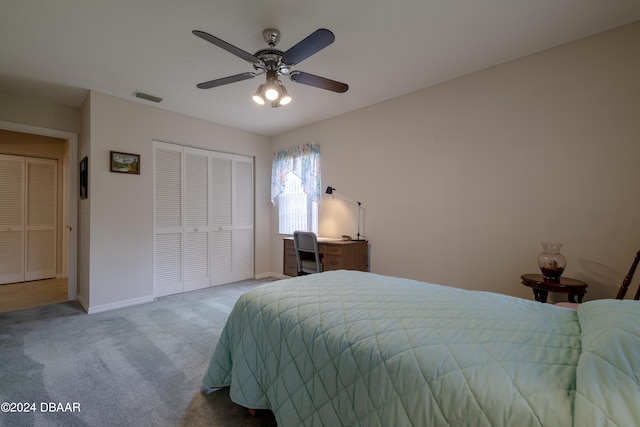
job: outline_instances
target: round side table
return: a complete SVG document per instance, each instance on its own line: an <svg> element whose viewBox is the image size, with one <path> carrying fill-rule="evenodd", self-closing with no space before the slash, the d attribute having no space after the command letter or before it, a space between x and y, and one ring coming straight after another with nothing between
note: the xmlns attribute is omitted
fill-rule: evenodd
<svg viewBox="0 0 640 427"><path fill-rule="evenodd" d="M577 296L577 303L581 303L583 299L584 295L587 291L588 284L579 280L567 277L561 277L557 280L546 280L542 274L525 274L521 276L522 284L529 287L533 290L535 300L543 303L547 303L548 292L556 292L568 294L568 300L575 304Z"/></svg>

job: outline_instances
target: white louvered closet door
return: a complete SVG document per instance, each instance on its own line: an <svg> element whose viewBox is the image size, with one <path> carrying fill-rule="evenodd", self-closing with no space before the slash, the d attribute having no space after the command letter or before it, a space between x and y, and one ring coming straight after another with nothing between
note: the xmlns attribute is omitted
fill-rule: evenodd
<svg viewBox="0 0 640 427"><path fill-rule="evenodd" d="M18 156L0 155L0 284L24 281L24 221L25 189L24 185L25 179L25 158Z"/></svg>
<svg viewBox="0 0 640 427"><path fill-rule="evenodd" d="M254 211L253 206L253 159L236 155L234 163L234 187L233 220L234 224L233 245L233 276L234 281L248 279L254 277L254 228L253 215Z"/></svg>
<svg viewBox="0 0 640 427"><path fill-rule="evenodd" d="M222 284L254 277L253 216L253 159L248 157L219 153L211 153L211 170L212 174L211 187L212 210L211 257L212 285Z"/></svg>
<svg viewBox="0 0 640 427"><path fill-rule="evenodd" d="M254 277L253 196L253 158L216 152L155 141L154 146L154 297L162 296Z"/></svg>
<svg viewBox="0 0 640 427"><path fill-rule="evenodd" d="M209 151L185 147L184 152L185 175L184 186L185 191L184 210L185 217L184 238L185 249L184 254L184 273L185 279L184 290L189 291L204 288L210 286L209 248Z"/></svg>
<svg viewBox="0 0 640 427"><path fill-rule="evenodd" d="M26 216L25 225L26 239L25 262L25 281L35 280L56 277L56 262L57 182L57 161L50 159L26 158Z"/></svg>
<svg viewBox="0 0 640 427"><path fill-rule="evenodd" d="M51 278L56 276L57 200L57 160L4 155L0 155L0 229L0 284Z"/></svg>
<svg viewBox="0 0 640 427"><path fill-rule="evenodd" d="M183 268L183 150L181 146L158 142L154 142L154 263L153 270L154 296L156 297L183 292L184 288Z"/></svg>
<svg viewBox="0 0 640 427"><path fill-rule="evenodd" d="M234 156L220 153L212 153L210 157L211 169L211 207L211 285L217 285L232 282L234 278L233 271L233 254L232 249L233 227L233 160Z"/></svg>

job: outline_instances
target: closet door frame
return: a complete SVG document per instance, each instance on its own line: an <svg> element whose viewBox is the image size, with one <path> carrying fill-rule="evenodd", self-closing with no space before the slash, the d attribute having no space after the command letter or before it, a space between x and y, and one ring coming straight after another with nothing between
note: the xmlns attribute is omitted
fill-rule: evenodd
<svg viewBox="0 0 640 427"><path fill-rule="evenodd" d="M242 280L254 277L254 161L252 157L225 153L162 142L154 140L154 281L154 297L183 292ZM180 193L181 213L180 224L163 231L157 225L158 192L156 148L163 148L181 153ZM190 170L189 161L190 156L207 158L206 173ZM177 278L170 283L163 283L163 270ZM243 165L245 174L249 165L249 174L238 175L238 161ZM206 184L206 198L198 185L203 185L203 175L207 175ZM205 204L208 210L207 221L202 220L201 209ZM162 239L163 233L173 233L173 239ZM246 211L240 217L237 210L240 204ZM192 178L201 183L192 186ZM237 188L241 178L244 186ZM193 214L200 218L194 222ZM180 263L179 272L177 262L178 258ZM223 211L228 208L228 214ZM239 216L242 223L238 223Z"/></svg>
<svg viewBox="0 0 640 427"><path fill-rule="evenodd" d="M84 267L80 263L78 250L79 240L78 217L79 213L78 208L78 169L77 165L79 149L78 137L76 133L43 127L0 120L0 128L7 130L30 134L47 136L65 140L67 144L67 150L58 171L62 174L63 184L62 220L62 227L60 236L62 240L62 253L58 255L62 256L62 270L59 277L66 277L68 281L68 300L82 299L78 294L78 275Z"/></svg>
<svg viewBox="0 0 640 427"><path fill-rule="evenodd" d="M0 284L46 279L57 277L57 243L58 239L57 186L58 162L53 159L16 155L0 155L0 160L20 165L20 172L12 168L7 169L8 165L3 166L3 170L10 170L14 176L3 177L3 183L10 179L11 186L5 188L7 196L14 200L6 200L12 209L7 208L7 214L0 222L0 239L10 247L3 247L1 256L12 272L0 275Z"/></svg>

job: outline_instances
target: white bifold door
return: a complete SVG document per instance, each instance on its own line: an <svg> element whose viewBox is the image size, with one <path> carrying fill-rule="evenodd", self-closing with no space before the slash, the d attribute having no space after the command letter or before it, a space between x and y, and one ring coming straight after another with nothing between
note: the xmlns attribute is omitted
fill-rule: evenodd
<svg viewBox="0 0 640 427"><path fill-rule="evenodd" d="M154 296L167 295L245 279L253 277L253 158L222 153L154 141Z"/></svg>
<svg viewBox="0 0 640 427"><path fill-rule="evenodd" d="M57 160L5 155L0 155L0 284L43 279L56 276L57 202Z"/></svg>

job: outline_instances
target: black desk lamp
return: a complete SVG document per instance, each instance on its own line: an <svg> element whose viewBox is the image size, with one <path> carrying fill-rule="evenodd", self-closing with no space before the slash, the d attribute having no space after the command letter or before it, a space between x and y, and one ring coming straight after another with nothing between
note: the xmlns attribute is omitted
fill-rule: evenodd
<svg viewBox="0 0 640 427"><path fill-rule="evenodd" d="M360 223L361 211L362 205L360 201L356 201L349 199L347 200L349 200L356 203L358 207L358 221L357 238L354 240L361 240L360 237ZM336 191L335 187L329 186L328 186L326 190L326 194L328 194L332 195L334 191Z"/></svg>

